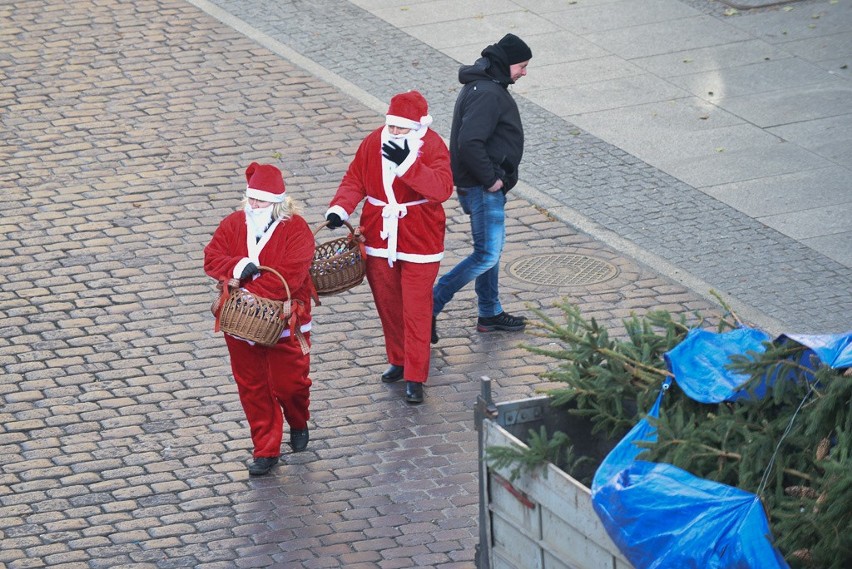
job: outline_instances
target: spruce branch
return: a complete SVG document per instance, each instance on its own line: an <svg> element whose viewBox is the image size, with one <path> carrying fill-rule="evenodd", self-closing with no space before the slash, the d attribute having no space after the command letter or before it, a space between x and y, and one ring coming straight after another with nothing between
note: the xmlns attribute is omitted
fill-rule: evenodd
<svg viewBox="0 0 852 569"><path fill-rule="evenodd" d="M549 462L559 464L563 456L563 451L566 463L573 462L573 450L570 444L570 440L566 434L561 432L555 432L552 438L548 438L546 427L542 426L538 432L530 428L526 449L515 445L509 446L493 446L485 448L486 458L492 466L498 469L502 469L513 466L510 472L510 481L514 482L523 472L532 472L542 468ZM543 475L547 476L546 468Z"/></svg>

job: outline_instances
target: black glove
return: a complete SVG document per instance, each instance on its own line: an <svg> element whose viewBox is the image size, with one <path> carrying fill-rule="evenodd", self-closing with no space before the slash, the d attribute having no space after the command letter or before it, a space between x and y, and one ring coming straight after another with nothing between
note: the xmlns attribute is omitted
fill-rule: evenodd
<svg viewBox="0 0 852 569"><path fill-rule="evenodd" d="M335 229L343 226L343 221L339 215L335 213L329 213L325 216L328 223L327 226L331 229Z"/></svg>
<svg viewBox="0 0 852 569"><path fill-rule="evenodd" d="M390 141L382 145L383 157L393 162L398 166L402 164L410 153L409 145L407 139L404 142L404 147L401 147L393 141Z"/></svg>
<svg viewBox="0 0 852 569"><path fill-rule="evenodd" d="M244 280L249 278L253 276L259 272L258 268L253 262L249 262L244 268L240 275L240 280Z"/></svg>

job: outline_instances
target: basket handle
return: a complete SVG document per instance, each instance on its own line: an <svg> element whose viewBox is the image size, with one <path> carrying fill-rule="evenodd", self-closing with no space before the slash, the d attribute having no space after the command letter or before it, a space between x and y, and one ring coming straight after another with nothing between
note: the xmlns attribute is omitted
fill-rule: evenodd
<svg viewBox="0 0 852 569"><path fill-rule="evenodd" d="M287 300L290 301L291 299L291 294L290 289L288 284L282 275L278 271L271 267L259 265L257 270L263 270L271 272L277 276L281 281L286 291L287 295Z"/></svg>
<svg viewBox="0 0 852 569"><path fill-rule="evenodd" d="M323 228L328 226L329 221L324 221L317 226L313 231L313 235L316 236L319 231ZM350 230L350 234L354 234L355 230L353 226L346 220L342 220L343 224Z"/></svg>

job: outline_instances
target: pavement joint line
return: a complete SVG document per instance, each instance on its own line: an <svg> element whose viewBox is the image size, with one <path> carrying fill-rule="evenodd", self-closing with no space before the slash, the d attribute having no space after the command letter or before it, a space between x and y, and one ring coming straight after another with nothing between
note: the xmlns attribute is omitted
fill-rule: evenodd
<svg viewBox="0 0 852 569"><path fill-rule="evenodd" d="M569 207L527 183L519 181L513 192L535 206L543 208L559 220L585 233L595 239L683 285L713 303L718 305L718 299L710 293L717 288L700 278L622 237L574 209ZM186 0L192 5L297 66L328 83L380 115L384 115L388 104L308 57L278 41L239 18L206 0ZM780 334L787 328L783 323L733 296L717 290L724 300L738 316L772 334Z"/></svg>

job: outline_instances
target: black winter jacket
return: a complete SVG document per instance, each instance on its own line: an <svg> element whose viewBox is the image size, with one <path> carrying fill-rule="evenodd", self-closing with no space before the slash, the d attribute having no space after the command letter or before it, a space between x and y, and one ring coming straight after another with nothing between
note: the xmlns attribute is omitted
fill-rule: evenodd
<svg viewBox="0 0 852 569"><path fill-rule="evenodd" d="M524 133L517 105L507 88L513 82L510 77L508 60L502 49L495 44L483 49L482 56L472 65L462 66L459 71L459 80L463 85L455 104L450 140L451 165L456 187L492 186L498 178L503 180L505 193L517 184L518 176L518 166L522 158L524 143Z"/></svg>

